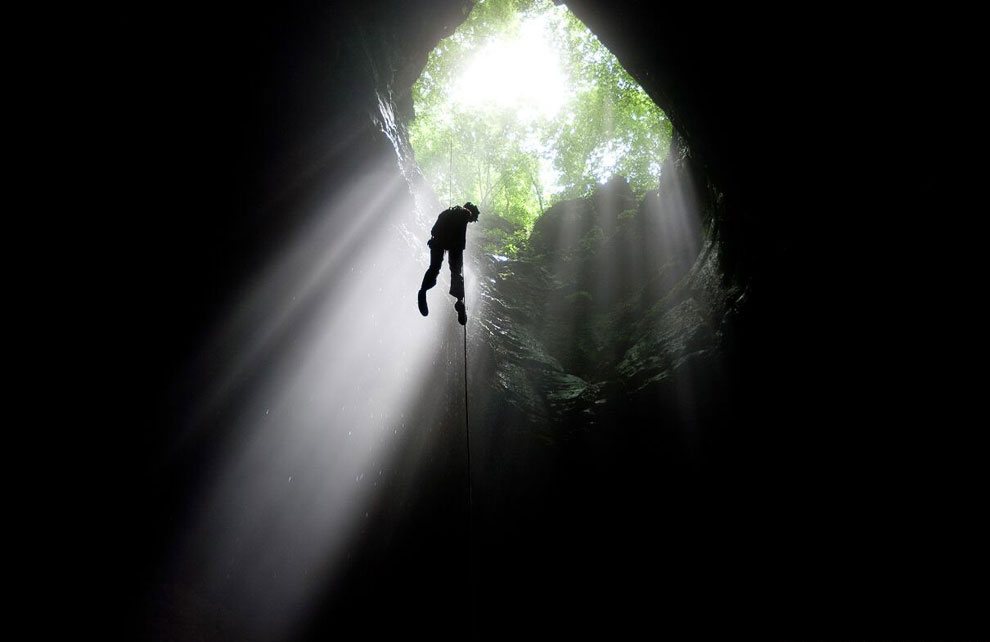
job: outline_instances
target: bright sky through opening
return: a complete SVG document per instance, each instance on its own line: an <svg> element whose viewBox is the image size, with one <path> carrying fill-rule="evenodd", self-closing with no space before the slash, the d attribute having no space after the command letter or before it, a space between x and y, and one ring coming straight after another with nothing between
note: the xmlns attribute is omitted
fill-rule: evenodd
<svg viewBox="0 0 990 642"><path fill-rule="evenodd" d="M569 97L568 87L561 67L557 51L550 46L548 14L527 18L520 25L518 34L493 40L478 50L454 84L453 99L460 108L477 109L492 105L516 109L521 122L530 122L539 117L554 118Z"/></svg>

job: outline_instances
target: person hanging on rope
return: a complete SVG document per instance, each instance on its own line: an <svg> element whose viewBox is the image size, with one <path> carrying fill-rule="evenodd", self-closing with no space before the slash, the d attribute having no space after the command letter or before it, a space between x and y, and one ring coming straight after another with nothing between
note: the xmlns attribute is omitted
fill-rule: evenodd
<svg viewBox="0 0 990 642"><path fill-rule="evenodd" d="M458 322L464 326L467 320L464 302L463 253L466 246L466 228L468 223L477 221L480 213L479 208L470 201L461 206L454 206L440 213L431 231L431 238L429 242L431 262L424 276L418 295L418 306L423 317L428 315L426 292L434 286L442 265L444 252L447 252L451 276L449 294L457 299L454 307L458 315Z"/></svg>

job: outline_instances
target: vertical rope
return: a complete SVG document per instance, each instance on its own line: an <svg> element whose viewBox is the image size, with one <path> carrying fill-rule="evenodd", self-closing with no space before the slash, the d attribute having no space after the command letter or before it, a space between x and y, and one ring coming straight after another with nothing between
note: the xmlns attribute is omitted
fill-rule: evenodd
<svg viewBox="0 0 990 642"><path fill-rule="evenodd" d="M452 190L453 175L452 170L452 139L448 139L449 151L449 163L448 186L448 207L453 207Z"/></svg>
<svg viewBox="0 0 990 642"><path fill-rule="evenodd" d="M470 459L471 454L470 447L469 424L468 399L468 388L467 384L468 380L467 347L467 340L466 323L464 329L464 390L465 412L466 445L467 453L468 479L468 488L469 492L468 497L469 517L472 504L471 462Z"/></svg>
<svg viewBox="0 0 990 642"><path fill-rule="evenodd" d="M475 602L472 535L473 497L473 488L471 470L471 458L468 399L468 365L467 342L467 328L464 324L464 389L465 423L468 487L468 499L467 526L469 590L468 598L469 600L471 631L471 639L475 639L474 632L474 608Z"/></svg>

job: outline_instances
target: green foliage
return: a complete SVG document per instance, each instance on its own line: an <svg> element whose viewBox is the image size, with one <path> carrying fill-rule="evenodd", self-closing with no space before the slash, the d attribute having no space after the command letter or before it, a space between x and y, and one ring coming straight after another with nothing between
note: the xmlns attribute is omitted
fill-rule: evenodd
<svg viewBox="0 0 990 642"><path fill-rule="evenodd" d="M579 245L583 250L588 251L597 247L605 237L603 229L599 225L594 225L579 241Z"/></svg>
<svg viewBox="0 0 990 642"><path fill-rule="evenodd" d="M641 87L628 75L615 58L573 14L566 12L562 14L562 28L553 31L555 43L566 61L564 65L577 92L568 117L551 124L546 142L556 151L554 159L555 168L562 174L563 198L574 198L584 196L616 174L626 177L635 192L642 193L657 186L660 168L669 148L671 133L671 124Z"/></svg>
<svg viewBox="0 0 990 642"><path fill-rule="evenodd" d="M592 296L588 291L580 290L565 296L565 300L566 300L573 305L581 304L588 305L594 300Z"/></svg>
<svg viewBox="0 0 990 642"><path fill-rule="evenodd" d="M459 203L470 200L480 205L483 217L496 215L500 223L484 226L486 250L512 255L529 233L536 218L556 200L584 196L616 173L625 176L637 193L657 188L660 166L669 148L670 122L597 39L564 7L556 7L548 0L479 0L463 25L435 48L412 92L416 116L409 131L418 162L442 202ZM519 104L505 104L497 100L466 102L456 88L472 61L490 44L518 37L526 20L544 19L546 46L558 52L560 68L566 81L561 108L551 117L533 110L548 99L543 87L522 97ZM480 79L493 85L501 79Z"/></svg>

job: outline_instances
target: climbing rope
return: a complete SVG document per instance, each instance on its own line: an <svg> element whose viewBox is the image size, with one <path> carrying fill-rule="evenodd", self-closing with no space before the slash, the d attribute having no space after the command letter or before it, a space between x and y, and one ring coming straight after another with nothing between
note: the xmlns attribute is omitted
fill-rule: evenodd
<svg viewBox="0 0 990 642"><path fill-rule="evenodd" d="M467 341L467 328L465 323L463 334L464 358L464 395L465 425L468 493L467 516L467 543L468 565L469 603L472 626L472 639L474 639L474 633L473 628L475 603L474 599L475 591L474 583L472 525L473 509L473 488L471 470L471 459L468 396L468 364Z"/></svg>
<svg viewBox="0 0 990 642"><path fill-rule="evenodd" d="M470 534L470 512L472 504L471 462L470 457L471 453L470 448L469 414L468 409L468 391L467 380L468 374L467 351L467 332L465 323L464 328L464 389L466 446L467 456L468 484L469 532Z"/></svg>

